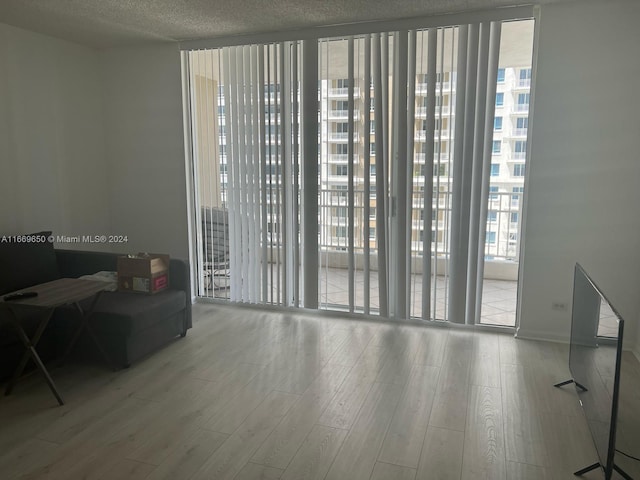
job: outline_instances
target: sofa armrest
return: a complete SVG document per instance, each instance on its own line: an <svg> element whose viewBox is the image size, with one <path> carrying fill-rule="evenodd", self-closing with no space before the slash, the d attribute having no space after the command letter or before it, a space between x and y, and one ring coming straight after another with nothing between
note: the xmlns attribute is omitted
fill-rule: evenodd
<svg viewBox="0 0 640 480"><path fill-rule="evenodd" d="M100 271L117 271L117 258L124 254L117 253L56 249L55 251L60 272L62 277L76 278L85 275L90 275ZM186 304L185 308L187 329L192 326L191 311L191 296L190 273L189 263L184 260L171 258L170 263L169 278L170 284L170 288L184 291L186 298Z"/></svg>
<svg viewBox="0 0 640 480"><path fill-rule="evenodd" d="M192 314L190 272L189 262L184 260L171 258L170 263L169 277L170 287L173 289L181 290L185 292L185 316L186 328L192 328Z"/></svg>

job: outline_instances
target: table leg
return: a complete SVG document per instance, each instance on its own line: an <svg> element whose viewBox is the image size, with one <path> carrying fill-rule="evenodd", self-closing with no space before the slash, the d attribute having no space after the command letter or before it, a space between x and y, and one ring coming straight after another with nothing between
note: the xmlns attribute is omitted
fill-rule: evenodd
<svg viewBox="0 0 640 480"><path fill-rule="evenodd" d="M25 348L25 351L13 375L6 388L5 395L10 395L16 382L19 380L30 357L42 373L50 388L60 405L65 404L59 392L48 371L39 356L35 348L37 345L53 314L53 309L50 310L46 316L41 321L32 339L30 339L22 327L16 314L11 308L7 308L10 313L9 317L14 325L16 331Z"/></svg>
<svg viewBox="0 0 640 480"><path fill-rule="evenodd" d="M94 297L86 313L78 302L74 303L74 305L80 314L81 317L80 324L73 337L62 358L62 362L70 354L81 334L85 329L92 339L106 363L114 369L114 371L117 370L115 363L111 361L110 357L104 349L92 328L89 322L89 319L92 314L102 292L98 292Z"/></svg>

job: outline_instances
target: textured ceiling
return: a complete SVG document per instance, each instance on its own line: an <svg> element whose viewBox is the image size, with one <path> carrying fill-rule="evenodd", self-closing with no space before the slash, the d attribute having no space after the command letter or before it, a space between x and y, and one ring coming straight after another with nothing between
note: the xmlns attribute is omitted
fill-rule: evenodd
<svg viewBox="0 0 640 480"><path fill-rule="evenodd" d="M0 0L0 22L95 47L110 47L147 42L185 40L258 32L268 32L313 26L396 18L402 18L468 10L473 10L531 2L513 0L403 0L381 1L351 0ZM555 0L542 0L535 3L548 3Z"/></svg>

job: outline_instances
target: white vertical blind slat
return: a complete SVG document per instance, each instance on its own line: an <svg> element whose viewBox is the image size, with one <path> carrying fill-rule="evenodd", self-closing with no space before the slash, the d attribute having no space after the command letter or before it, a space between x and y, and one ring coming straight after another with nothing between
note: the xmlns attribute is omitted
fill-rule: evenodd
<svg viewBox="0 0 640 480"><path fill-rule="evenodd" d="M406 117L406 132L405 136L407 165L405 179L407 190L405 197L406 206L405 223L406 221L405 248L407 253L405 256L405 318L411 317L411 289L412 265L413 205L413 189L415 134L415 103L416 81L416 62L417 32L411 29L408 33L407 66L408 71L407 86Z"/></svg>
<svg viewBox="0 0 640 480"><path fill-rule="evenodd" d="M354 243L354 224L355 220L354 207L355 200L354 189L354 163L355 159L354 150L354 85L355 81L354 74L354 38L349 36L347 45L348 53L347 52L348 112L348 141L347 139L348 165L347 171L348 179L348 228L347 232L348 242L348 291L349 311L353 313L355 294L354 290L355 284L355 277L354 270L355 266Z"/></svg>
<svg viewBox="0 0 640 480"><path fill-rule="evenodd" d="M376 236L378 260L378 287L380 315L384 317L388 317L388 300L387 296L388 288L387 274L386 223L387 213L386 188L386 178L387 174L385 158L385 152L387 148L386 127L384 103L386 98L383 91L385 87L384 76L382 67L384 54L383 47L387 37L376 33L373 37L374 79L374 107L376 150Z"/></svg>
<svg viewBox="0 0 640 480"><path fill-rule="evenodd" d="M299 125L299 103L298 54L298 44L293 41L291 46L292 64L291 68L292 82L292 91L293 147L293 189L292 196L293 218L293 240L292 244L293 250L293 270L294 275L293 282L293 302L295 307L299 307L300 303L300 243L298 240L300 237L299 212L299 206L300 202L299 195L299 136L300 132Z"/></svg>
<svg viewBox="0 0 640 480"><path fill-rule="evenodd" d="M302 127L303 209L304 214L303 223L303 256L304 266L303 291L305 308L318 308L318 281L319 259L318 236L319 230L318 221L318 128L318 110L319 106L317 89L318 73L318 42L313 40L304 40L303 45L302 112L301 118Z"/></svg>
<svg viewBox="0 0 640 480"><path fill-rule="evenodd" d="M370 222L370 210L371 162L370 141L371 135L370 131L371 123L370 115L371 99L370 95L371 75L371 35L365 35L364 40L364 79L363 83L364 97L364 124L363 128L364 136L364 190L363 194L364 202L362 237L364 247L363 250L363 259L364 289L363 293L364 313L370 315L370 263L371 259L370 238L369 226Z"/></svg>
<svg viewBox="0 0 640 480"><path fill-rule="evenodd" d="M478 245L476 257L477 266L477 277L475 313L476 322L481 318L482 291L483 285L482 281L484 274L484 256L488 210L490 177L495 110L497 79L497 74L499 62L501 30L501 22L491 22L490 27L488 57L487 79L484 132L484 147L482 159L482 170L479 219Z"/></svg>
<svg viewBox="0 0 640 480"><path fill-rule="evenodd" d="M475 306L476 308L476 292L478 284L482 285L482 279L477 277L478 271L478 263L477 254L480 243L479 234L481 221L480 214L482 200L481 196L483 173L483 164L485 131L487 84L489 49L489 23L484 23L479 25L479 34L477 67L475 109L473 150L472 155L470 200L469 233L468 248L469 252L468 263L467 299L466 312L467 323L476 323Z"/></svg>
<svg viewBox="0 0 640 480"><path fill-rule="evenodd" d="M467 52L468 26L463 25L459 27L458 47L455 117L454 154L452 180L452 196L450 253L450 274L448 300L449 320L454 323L465 323L464 314L465 308L466 264L460 259L464 258L464 242L462 232L464 219L462 215L463 191L463 166L464 158L463 151L464 147L466 87L467 79Z"/></svg>
<svg viewBox="0 0 640 480"><path fill-rule="evenodd" d="M261 300L264 304L268 302L268 245L267 226L268 222L267 197L267 177L268 173L266 155L267 133L266 126L267 122L264 117L266 115L265 92L265 71L264 46L258 46L258 63L257 67L258 79L258 113L261 118L259 132L259 136L261 140L260 147L260 166L261 204L261 267L262 293Z"/></svg>
<svg viewBox="0 0 640 480"><path fill-rule="evenodd" d="M393 106L391 123L393 127L391 157L391 180L392 188L391 193L392 203L390 215L391 223L390 236L393 247L390 251L389 259L394 267L390 272L391 278L389 293L390 302L390 313L393 317L402 319L407 318L407 297L408 293L407 284L407 257L410 253L407 249L407 212L408 208L407 191L412 189L407 184L408 173L407 148L407 106L408 60L407 56L408 48L408 34L405 30L394 35Z"/></svg>
<svg viewBox="0 0 640 480"><path fill-rule="evenodd" d="M423 256L422 271L422 318L426 320L430 319L431 306L430 302L431 296L431 254L432 232L433 187L434 165L434 146L436 105L437 41L437 29L429 29L428 34L427 73L427 98L425 155L424 174L423 233L422 252ZM440 120L442 125L442 114Z"/></svg>

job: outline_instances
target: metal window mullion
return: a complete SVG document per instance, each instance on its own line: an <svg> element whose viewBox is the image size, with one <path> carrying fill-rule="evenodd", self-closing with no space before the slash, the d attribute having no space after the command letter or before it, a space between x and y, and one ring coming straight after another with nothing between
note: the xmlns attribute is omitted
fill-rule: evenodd
<svg viewBox="0 0 640 480"><path fill-rule="evenodd" d="M427 75L427 85L426 142L424 185L424 203L423 208L424 214L423 247L423 260L422 267L423 271L422 302L422 316L423 320L429 320L431 309L430 301L431 297L431 261L433 189L434 153L435 119L436 103L437 42L437 29L429 29L428 34ZM442 116L440 116L441 126L442 128ZM436 239L436 251L437 249L437 237Z"/></svg>
<svg viewBox="0 0 640 480"><path fill-rule="evenodd" d="M355 219L354 208L354 162L355 158L353 137L354 133L354 100L353 96L354 92L354 41L353 37L349 37L347 41L348 52L347 56L348 98L348 141L347 145L348 153L348 214L348 230L347 234L348 248L348 286L349 312L354 312L355 286L355 278L354 269L355 265L354 246L354 223Z"/></svg>

